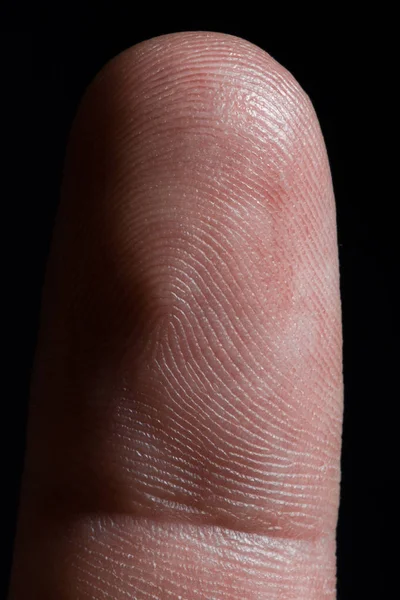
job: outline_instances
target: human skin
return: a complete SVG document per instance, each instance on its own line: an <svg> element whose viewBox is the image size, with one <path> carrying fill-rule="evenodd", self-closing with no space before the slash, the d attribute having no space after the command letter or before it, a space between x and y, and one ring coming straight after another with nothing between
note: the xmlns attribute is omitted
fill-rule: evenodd
<svg viewBox="0 0 400 600"><path fill-rule="evenodd" d="M25 471L10 593L11 600L119 600L134 599L237 600L333 600L336 596L335 536L339 498L342 409L342 342L335 207L328 161L318 121L308 97L293 77L264 51L239 38L215 33L193 32L163 36L136 45L108 63L85 94L73 126L67 154L60 204L44 291L40 335L33 378Z"/></svg>

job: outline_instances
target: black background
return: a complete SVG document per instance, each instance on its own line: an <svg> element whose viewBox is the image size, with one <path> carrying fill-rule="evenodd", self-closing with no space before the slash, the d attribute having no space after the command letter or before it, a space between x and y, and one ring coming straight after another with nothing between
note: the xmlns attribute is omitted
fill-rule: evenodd
<svg viewBox="0 0 400 600"><path fill-rule="evenodd" d="M388 170L385 145L375 139L376 130L391 128L391 110L377 109L376 100L388 91L383 73L384 51L375 41L378 24L361 22L358 17L351 24L346 14L334 22L331 13L294 16L289 8L279 16L271 15L267 5L263 16L251 7L227 8L223 17L215 16L215 10L192 7L191 14L168 7L162 15L156 6L124 9L98 2L89 9L82 5L76 10L60 1L53 12L36 7L34 13L24 13L22 27L20 9L5 11L1 23L1 145L3 149L1 198L3 254L3 347L7 357L3 365L4 395L1 406L4 522L2 526L3 564L0 597L6 597L22 465L29 380L37 332L41 290L54 217L57 206L66 141L71 122L84 89L106 61L134 43L164 33L186 30L214 30L241 36L265 49L294 74L313 102L321 123L330 160L337 203L344 338L345 413L342 462L343 474L338 537L338 600L391 598L387 576L383 574L384 531L393 537L398 511L395 490L399 482L397 455L395 364L394 306L395 302L395 198L384 190Z"/></svg>

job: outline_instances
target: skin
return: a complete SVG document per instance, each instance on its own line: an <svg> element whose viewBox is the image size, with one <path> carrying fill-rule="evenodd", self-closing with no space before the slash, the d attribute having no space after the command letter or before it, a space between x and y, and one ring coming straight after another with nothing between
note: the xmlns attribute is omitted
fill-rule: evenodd
<svg viewBox="0 0 400 600"><path fill-rule="evenodd" d="M262 50L245 41L222 34L192 32L159 37L133 47L106 65L85 94L71 132L59 211L44 293L41 330L32 388L27 455L10 596L11 600L115 600L140 599L237 600L333 600L336 596L335 536L339 497L342 408L342 345L335 207L327 156L316 115L307 96L291 75Z"/></svg>

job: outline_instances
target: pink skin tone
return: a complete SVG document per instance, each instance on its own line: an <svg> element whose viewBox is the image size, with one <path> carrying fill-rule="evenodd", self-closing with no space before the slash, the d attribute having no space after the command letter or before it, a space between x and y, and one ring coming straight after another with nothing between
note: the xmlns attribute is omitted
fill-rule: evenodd
<svg viewBox="0 0 400 600"><path fill-rule="evenodd" d="M336 593L335 535L339 496L342 405L341 319L334 197L326 152L316 116L308 98L291 75L262 50L242 40L221 34L191 32L164 36L139 44L108 63L85 94L75 121L68 150L60 208L44 294L41 332L33 381L26 465L10 598L14 600L121 600L125 599L252 600L334 600Z"/></svg>

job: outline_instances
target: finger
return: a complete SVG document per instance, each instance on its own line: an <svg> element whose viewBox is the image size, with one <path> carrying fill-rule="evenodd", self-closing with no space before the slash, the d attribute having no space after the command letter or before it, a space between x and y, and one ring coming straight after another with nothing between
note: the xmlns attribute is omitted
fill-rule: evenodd
<svg viewBox="0 0 400 600"><path fill-rule="evenodd" d="M256 46L230 36L196 32L159 37L132 48L107 65L89 89L81 105L71 136L61 204L46 285L41 333L33 385L26 469L12 584L12 599L226 598L319 600L335 598L335 533L338 503L342 402L340 309L334 201L327 158L317 119L306 95L288 72Z"/></svg>

